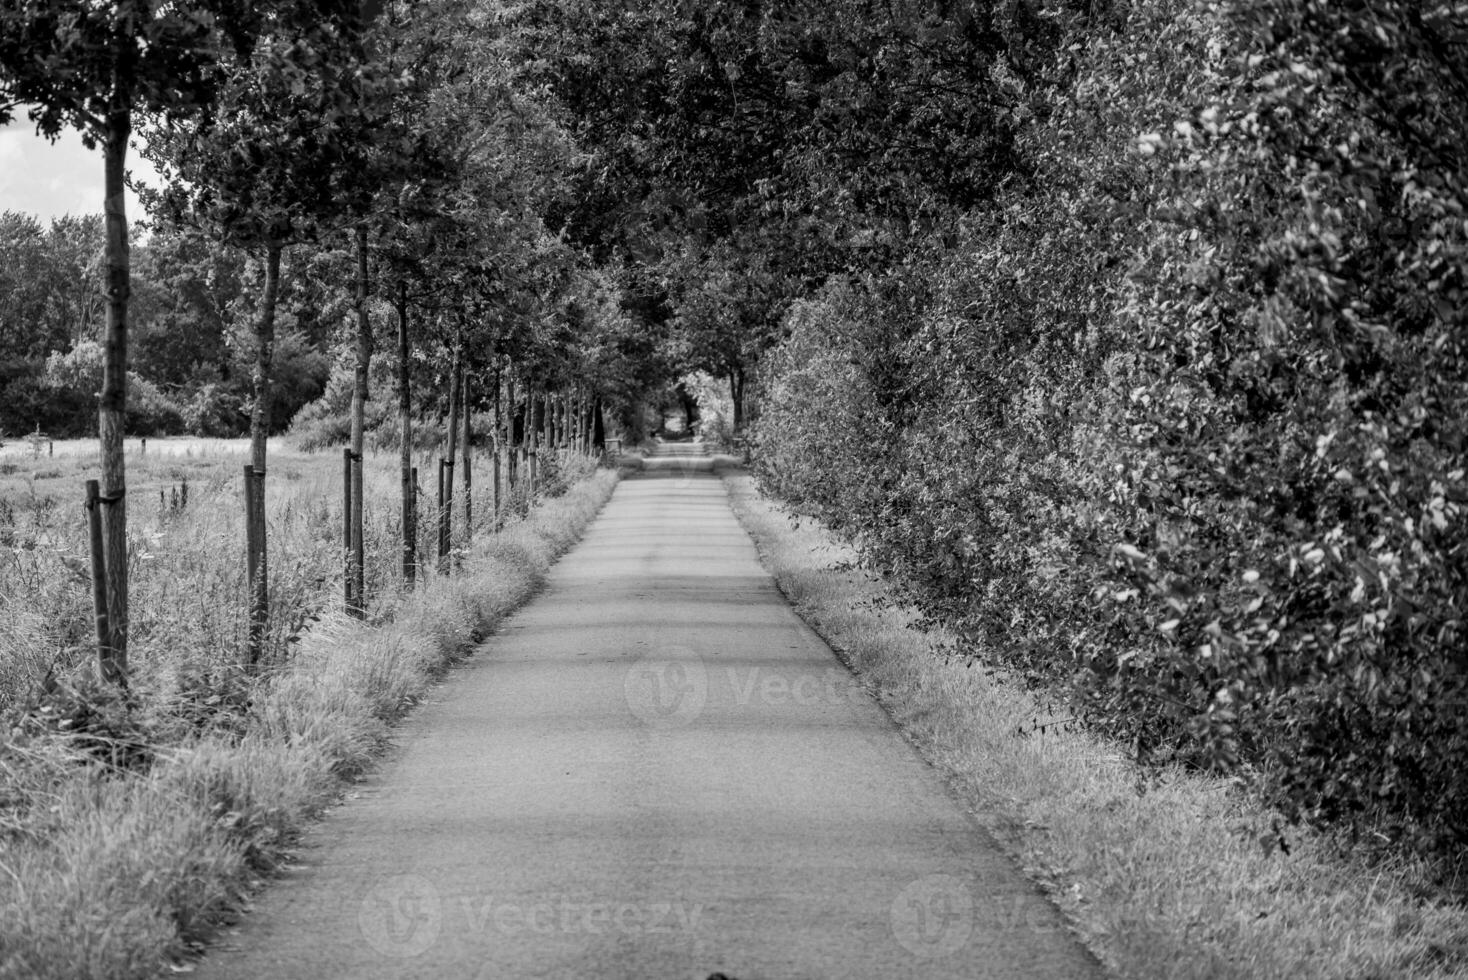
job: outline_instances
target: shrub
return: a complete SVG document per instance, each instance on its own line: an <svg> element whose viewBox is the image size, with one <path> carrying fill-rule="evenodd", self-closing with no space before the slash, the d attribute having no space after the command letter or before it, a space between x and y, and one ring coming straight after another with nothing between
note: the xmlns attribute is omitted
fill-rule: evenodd
<svg viewBox="0 0 1468 980"><path fill-rule="evenodd" d="M1402 5L1385 1L1347 9L1311 0L1242 5L1238 11L1160 0L1075 27L1076 68L1021 140L1036 174L885 275L828 289L787 316L788 339L773 357L757 440L764 483L846 531L876 563L905 580L927 614L954 626L973 654L1000 661L1038 682L1068 686L1089 722L1135 745L1140 755L1248 776L1289 816L1450 853L1468 839L1468 666L1463 659L1462 597L1468 593L1464 466L1468 453L1468 362L1464 355L1468 180L1445 146L1461 138L1468 114ZM1349 68L1363 44L1415 87ZM1403 115L1438 126L1418 134Z"/></svg>

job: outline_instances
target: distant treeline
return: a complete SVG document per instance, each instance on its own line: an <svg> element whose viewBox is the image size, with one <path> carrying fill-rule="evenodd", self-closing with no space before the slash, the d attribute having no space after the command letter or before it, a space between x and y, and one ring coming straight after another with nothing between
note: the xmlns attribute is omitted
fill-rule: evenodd
<svg viewBox="0 0 1468 980"><path fill-rule="evenodd" d="M214 245L201 235L164 229L133 248L128 431L137 435L188 434L216 437L237 437L248 432L254 350L252 333L261 269L240 250ZM0 299L0 430L12 437L39 429L52 437L82 437L96 434L96 399L102 376L101 323L104 311L101 215L59 218L48 226L27 213L0 213ZM286 282L271 415L278 430L286 428L299 408L323 394L333 364L327 352L347 301L321 277L319 258L303 251L300 257L316 259L319 267L295 269Z"/></svg>

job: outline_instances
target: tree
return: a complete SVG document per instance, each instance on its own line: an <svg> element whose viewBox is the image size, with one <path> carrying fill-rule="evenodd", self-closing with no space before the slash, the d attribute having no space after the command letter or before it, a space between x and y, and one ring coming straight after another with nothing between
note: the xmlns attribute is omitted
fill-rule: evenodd
<svg viewBox="0 0 1468 980"><path fill-rule="evenodd" d="M557 192L569 155L568 143L538 101L511 86L494 19L447 2L434 10L412 9L393 35L388 58L414 80L399 90L392 133L406 164L401 177L385 185L373 220L376 253L398 317L398 405L403 497L403 561L405 577L411 581L417 557L413 515L411 364L421 364L442 379L441 388L452 388L460 373L451 368L452 352L458 352L466 387L479 391L477 379L496 368L501 357L518 354L542 287L540 267L560 263L564 252L545 248L546 237L540 215L547 197ZM471 414L468 400L452 400L467 428ZM449 481L443 513L451 518L455 490Z"/></svg>
<svg viewBox="0 0 1468 980"><path fill-rule="evenodd" d="M96 408L90 400L97 388L87 389L80 402L50 396L43 378L47 356L96 337L96 326L101 317L102 288L101 251L103 238L100 218L59 218L47 227L29 215L7 212L0 214L0 362L0 374L7 396L0 408L0 427L15 433L37 427L55 435L82 435L85 413Z"/></svg>
<svg viewBox="0 0 1468 980"><path fill-rule="evenodd" d="M230 384L235 380L236 356L234 337L237 311L247 285L246 254L231 246L219 244L198 230L156 227L147 243L135 256L134 272L142 282L136 292L137 307L134 313L132 367L158 384L182 390L211 382Z"/></svg>
<svg viewBox="0 0 1468 980"><path fill-rule="evenodd" d="M223 243L258 252L265 268L254 338L255 356L250 433L253 475L247 486L251 595L250 662L258 661L268 620L268 556L265 528L266 441L270 431L271 379L282 254L288 247L329 234L334 222L355 217L352 205L370 196L374 188L370 137L380 117L372 115L390 81L368 64L361 42L362 22L358 3L348 0L324 6L316 4L278 12L247 56L222 62L224 80L210 109L180 123L167 123L148 132L148 152L171 179L156 201L175 221L207 229ZM364 230L358 226L359 259L365 263ZM359 309L365 317L365 286L359 281Z"/></svg>
<svg viewBox="0 0 1468 980"><path fill-rule="evenodd" d="M742 434L746 415L747 385L761 356L777 341L787 288L759 251L744 252L726 241L706 250L691 251L672 267L675 278L671 288L678 313L673 328L674 360L690 370L704 370L728 383L733 410L732 424L736 435Z"/></svg>
<svg viewBox="0 0 1468 980"><path fill-rule="evenodd" d="M54 139L65 127L79 129L87 147L103 149L103 199L106 233L107 300L104 377L99 402L105 578L107 585L107 621L99 648L99 668L106 680L127 683L128 595L124 436L130 279L128 230L124 202L125 158L137 112L173 121L189 117L210 103L218 87L218 64L225 51L246 52L274 4L224 0L207 0L163 5L135 0L103 4L0 0L0 123L8 122L21 105L41 133Z"/></svg>

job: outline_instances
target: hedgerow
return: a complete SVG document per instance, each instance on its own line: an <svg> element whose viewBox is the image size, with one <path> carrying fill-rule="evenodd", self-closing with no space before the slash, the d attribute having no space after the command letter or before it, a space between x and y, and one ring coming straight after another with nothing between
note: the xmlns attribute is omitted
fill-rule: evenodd
<svg viewBox="0 0 1468 980"><path fill-rule="evenodd" d="M1040 683L1069 687L1083 716L1153 761L1171 760L1246 777L1289 817L1451 855L1468 839L1468 646L1463 635L1468 533L1463 516L1468 380L1464 349L1468 182L1459 149L1468 128L1468 91L1459 64L1468 13L1381 0L1342 5L1306 0L1218 4L1153 0L1074 22L1049 88L1027 91L1030 122L1019 140L1034 173L986 206L957 216L931 246L889 272L832 284L787 317L788 340L769 359L756 441L765 484L834 523L908 585L926 613L957 629L973 655L1002 662Z"/></svg>

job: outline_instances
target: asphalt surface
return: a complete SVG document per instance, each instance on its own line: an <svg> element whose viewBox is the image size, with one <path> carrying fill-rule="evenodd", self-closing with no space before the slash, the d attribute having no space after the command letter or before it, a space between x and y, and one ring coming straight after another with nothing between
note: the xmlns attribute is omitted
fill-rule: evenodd
<svg viewBox="0 0 1468 980"><path fill-rule="evenodd" d="M554 568L545 591L509 620L413 714L385 765L307 836L298 866L260 895L256 905L196 968L203 978L698 978L720 971L737 980L813 978L1082 978L1102 974L1050 905L957 803L820 639L799 620L762 568L707 459L682 459L672 450L623 483L579 545Z"/></svg>

